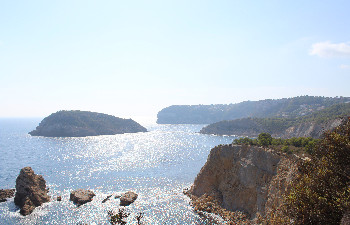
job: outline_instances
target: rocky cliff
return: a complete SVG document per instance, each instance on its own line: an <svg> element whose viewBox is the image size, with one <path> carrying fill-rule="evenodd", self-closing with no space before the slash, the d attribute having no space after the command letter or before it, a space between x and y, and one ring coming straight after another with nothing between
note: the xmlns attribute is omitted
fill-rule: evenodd
<svg viewBox="0 0 350 225"><path fill-rule="evenodd" d="M243 212L249 219L255 219L259 215L264 216L276 210L282 203L282 195L288 190L288 186L295 174L297 170L296 162L291 157L289 158L280 153L258 147L231 145L221 145L212 149L205 164L197 176L192 186L188 192L189 196L193 199L197 199L203 196L210 196L224 209L232 212L237 211Z"/></svg>
<svg viewBox="0 0 350 225"><path fill-rule="evenodd" d="M54 113L47 117L42 120L37 128L28 133L33 136L58 137L83 137L87 136L108 135L120 134L127 133L146 132L148 130L139 124L131 119L124 119L105 114L93 112L83 111L77 111L61 111Z"/></svg>
<svg viewBox="0 0 350 225"><path fill-rule="evenodd" d="M343 119L341 118L332 119L325 122L311 121L292 122L283 120L273 119L243 118L245 119L241 119L230 121L223 121L212 124L206 126L201 129L200 133L206 134L227 135L247 136L252 137L257 137L260 133L265 132L270 133L274 137L286 138L299 137L305 137L320 138L325 130L330 130L336 127L342 123Z"/></svg>

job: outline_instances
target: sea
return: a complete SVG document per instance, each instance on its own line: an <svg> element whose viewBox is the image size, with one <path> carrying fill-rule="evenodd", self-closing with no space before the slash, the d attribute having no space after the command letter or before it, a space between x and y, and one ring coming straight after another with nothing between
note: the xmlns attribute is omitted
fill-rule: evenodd
<svg viewBox="0 0 350 225"><path fill-rule="evenodd" d="M7 118L0 120L0 189L15 188L15 181L22 167L31 166L35 173L44 176L52 200L35 209L33 213L27 216L21 216L12 198L0 204L0 224L110 224L108 211L116 212L121 208L119 199L113 197L132 190L138 194L137 200L132 204L124 208L129 215L126 219L127 224L137 224L136 215L142 214L141 224L212 224L211 220L197 214L190 205L190 199L183 194L183 190L190 187L206 160L210 151L215 145L232 143L235 137L207 135L198 133L204 125L161 125L150 122L140 123L147 128L149 132L87 137L61 138L33 137L27 134L39 124L42 118L22 119ZM91 202L78 207L69 200L70 192L79 188L92 190L96 195ZM109 195L113 195L107 202L101 203ZM62 201L56 201L57 196L62 196Z"/></svg>

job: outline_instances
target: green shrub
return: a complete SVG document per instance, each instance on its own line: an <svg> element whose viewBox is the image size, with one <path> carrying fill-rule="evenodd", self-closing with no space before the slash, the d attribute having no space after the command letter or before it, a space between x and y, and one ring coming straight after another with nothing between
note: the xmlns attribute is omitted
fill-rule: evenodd
<svg viewBox="0 0 350 225"><path fill-rule="evenodd" d="M348 120L346 123L338 127L333 131L326 132L314 152L310 161L305 160L299 166L300 173L295 181L289 194L286 198L287 215L294 220L295 224L339 224L344 212L349 210L350 182L350 123ZM313 145L309 141L308 145Z"/></svg>
<svg viewBox="0 0 350 225"><path fill-rule="evenodd" d="M261 146L268 147L266 146L271 145L272 141L272 137L271 134L267 133L260 133L257 139L259 145Z"/></svg>

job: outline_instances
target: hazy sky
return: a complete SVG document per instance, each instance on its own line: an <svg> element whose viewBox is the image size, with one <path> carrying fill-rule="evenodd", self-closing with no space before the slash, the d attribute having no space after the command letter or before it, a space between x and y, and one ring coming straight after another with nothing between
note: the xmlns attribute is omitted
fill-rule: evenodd
<svg viewBox="0 0 350 225"><path fill-rule="evenodd" d="M202 1L181 0L167 1L74 1L18 1L0 0L0 117L22 117L45 116L62 109L77 109L101 112L123 117L155 116L158 111L167 106L177 104L200 104L235 103L247 100L290 97L302 95L332 96L350 96L350 1L321 0L259 1Z"/></svg>

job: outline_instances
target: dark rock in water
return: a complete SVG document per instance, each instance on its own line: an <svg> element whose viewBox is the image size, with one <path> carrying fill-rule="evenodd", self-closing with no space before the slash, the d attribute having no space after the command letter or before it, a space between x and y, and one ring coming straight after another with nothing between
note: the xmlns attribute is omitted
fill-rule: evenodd
<svg viewBox="0 0 350 225"><path fill-rule="evenodd" d="M82 205L88 202L92 201L93 197L95 196L94 192L90 191L91 190L78 189L76 190L71 192L70 196L70 200L78 206Z"/></svg>
<svg viewBox="0 0 350 225"><path fill-rule="evenodd" d="M14 196L15 190L16 189L0 189L0 202L4 202L7 201L7 198L10 198Z"/></svg>
<svg viewBox="0 0 350 225"><path fill-rule="evenodd" d="M50 115L42 120L37 128L28 133L33 136L58 137L83 137L87 136L108 135L121 134L126 133L147 132L147 129L131 119L124 119L105 114L93 112L85 111L59 111Z"/></svg>
<svg viewBox="0 0 350 225"><path fill-rule="evenodd" d="M101 202L104 203L109 200L112 195L109 195Z"/></svg>
<svg viewBox="0 0 350 225"><path fill-rule="evenodd" d="M57 201L62 201L62 197L61 196L57 196Z"/></svg>
<svg viewBox="0 0 350 225"><path fill-rule="evenodd" d="M36 207L41 205L46 202L50 201L50 196L47 195L48 191L46 188L46 182L42 176L35 174L31 167L24 167L20 172L20 173L16 180L16 194L14 200L15 204L21 208L20 213L25 216L31 213Z"/></svg>
<svg viewBox="0 0 350 225"><path fill-rule="evenodd" d="M127 206L134 202L137 198L139 196L135 193L130 191L128 192L127 192L121 195L120 200L120 205L123 206Z"/></svg>

